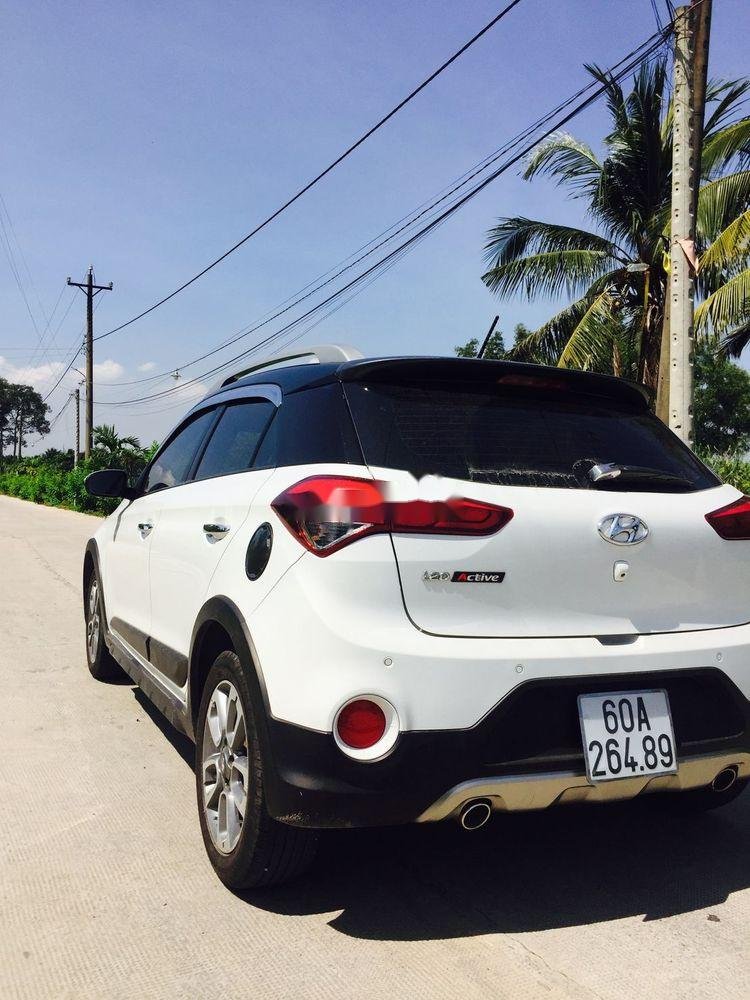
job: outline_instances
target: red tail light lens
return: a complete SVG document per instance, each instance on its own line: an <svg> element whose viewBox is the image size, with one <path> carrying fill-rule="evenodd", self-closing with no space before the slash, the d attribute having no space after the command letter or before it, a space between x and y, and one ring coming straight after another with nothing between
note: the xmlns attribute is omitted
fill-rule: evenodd
<svg viewBox="0 0 750 1000"><path fill-rule="evenodd" d="M336 728L340 739L345 745L354 749L367 749L375 745L384 735L386 728L386 719L382 708L374 702L364 699L359 699L348 704L341 710L336 721Z"/></svg>
<svg viewBox="0 0 750 1000"><path fill-rule="evenodd" d="M511 509L479 501L456 497L441 501L390 501L385 498L382 484L372 480L332 476L319 476L301 481L278 496L271 505L281 519L304 546L316 555L325 556L361 537L378 532L405 532L430 534L489 535L502 529L514 516Z"/></svg>
<svg viewBox="0 0 750 1000"><path fill-rule="evenodd" d="M706 520L721 537L728 540L750 540L750 497L744 496L735 501L706 515Z"/></svg>

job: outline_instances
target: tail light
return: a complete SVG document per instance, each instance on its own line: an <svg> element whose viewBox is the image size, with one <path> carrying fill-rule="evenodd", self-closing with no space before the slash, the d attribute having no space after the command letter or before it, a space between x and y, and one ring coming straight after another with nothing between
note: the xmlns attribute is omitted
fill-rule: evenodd
<svg viewBox="0 0 750 1000"><path fill-rule="evenodd" d="M386 498L383 483L350 477L320 476L303 480L279 495L271 505L295 537L310 551L319 556L325 556L366 535L387 532L484 536L497 532L513 518L513 511L508 508L465 498L455 497L439 501L418 500L408 501L393 501Z"/></svg>
<svg viewBox="0 0 750 1000"><path fill-rule="evenodd" d="M750 497L744 496L735 501L706 515L706 520L721 537L728 540L750 540Z"/></svg>

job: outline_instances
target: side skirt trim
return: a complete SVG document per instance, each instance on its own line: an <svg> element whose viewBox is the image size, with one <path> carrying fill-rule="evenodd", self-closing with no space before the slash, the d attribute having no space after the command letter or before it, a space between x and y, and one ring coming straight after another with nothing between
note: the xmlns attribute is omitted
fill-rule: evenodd
<svg viewBox="0 0 750 1000"><path fill-rule="evenodd" d="M151 637L148 642L149 654L148 658L155 668L179 688L183 688L186 684L188 673L188 658L168 646Z"/></svg>
<svg viewBox="0 0 750 1000"><path fill-rule="evenodd" d="M152 673L148 666L122 638L108 631L105 636L107 646L113 657L134 682L164 715L174 727L192 738L192 734L186 724L186 702L180 695L168 689L164 683Z"/></svg>

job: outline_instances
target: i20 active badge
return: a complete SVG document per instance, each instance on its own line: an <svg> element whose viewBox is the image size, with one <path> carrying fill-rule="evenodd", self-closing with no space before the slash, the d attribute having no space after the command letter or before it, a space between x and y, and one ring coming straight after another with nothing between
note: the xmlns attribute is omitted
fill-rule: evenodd
<svg viewBox="0 0 750 1000"><path fill-rule="evenodd" d="M606 541L616 545L635 545L646 539L649 534L649 528L638 516L622 513L608 515L598 523L598 531L601 537Z"/></svg>
<svg viewBox="0 0 750 1000"><path fill-rule="evenodd" d="M505 576L505 572L501 571L455 571L451 573L447 571L425 571L422 579L426 582L433 582L438 581L442 582L465 583L501 583Z"/></svg>

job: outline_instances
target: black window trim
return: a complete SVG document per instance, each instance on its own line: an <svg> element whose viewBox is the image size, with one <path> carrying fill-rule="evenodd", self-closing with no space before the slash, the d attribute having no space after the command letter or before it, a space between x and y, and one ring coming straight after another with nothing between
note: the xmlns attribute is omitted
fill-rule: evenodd
<svg viewBox="0 0 750 1000"><path fill-rule="evenodd" d="M153 494L144 492L143 488L148 478L151 468L180 433L195 419L206 411L214 411L214 417L200 441L193 456L186 479L175 486L165 486L156 492L175 489L196 481L194 477L200 460L227 405L255 399L261 399L272 403L278 409L282 402L282 389L277 385L272 383L248 386L233 387L205 398L193 406L166 438L141 474L136 485L138 492L138 498ZM253 456L253 460L274 418L275 413L268 423L259 441ZM206 481L218 477L207 477Z"/></svg>
<svg viewBox="0 0 750 1000"><path fill-rule="evenodd" d="M274 404L275 409L266 423L256 443L247 469L229 471L196 479L197 474L200 464L225 412L233 406L240 405L250 402L275 402L266 396L253 393L236 397L219 406L220 413L218 419L213 422L209 431L198 450L191 465L186 484L190 482L207 482L233 475L239 475L255 471L264 471L254 469L253 464L263 441L278 411L278 404Z"/></svg>
<svg viewBox="0 0 750 1000"><path fill-rule="evenodd" d="M138 491L138 498L153 495L158 492L175 489L185 485L190 482L196 452L201 451L206 440L212 434L218 419L218 412L222 407L207 406L200 408L196 407L191 410L166 438L141 474L136 487ZM213 419L208 426L197 446L188 470L188 475L184 481L173 486L164 486L157 490L146 492L144 488L151 470L154 465L172 443L187 427L191 423L205 412L210 412L215 410Z"/></svg>

